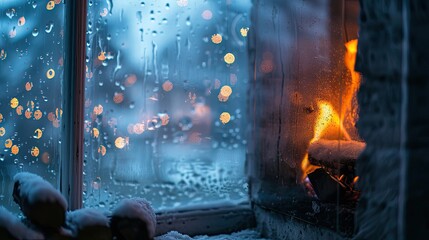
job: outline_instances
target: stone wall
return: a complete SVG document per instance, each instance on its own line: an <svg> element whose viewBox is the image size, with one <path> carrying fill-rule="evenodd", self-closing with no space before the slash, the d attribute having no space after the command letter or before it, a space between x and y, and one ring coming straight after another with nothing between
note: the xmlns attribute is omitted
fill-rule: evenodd
<svg viewBox="0 0 429 240"><path fill-rule="evenodd" d="M427 79L429 66L427 58L429 52L425 44L429 43L429 3L424 0L407 1L410 5L404 8L403 1L398 0L385 1L361 0L360 37L356 69L365 76L359 94L360 117L357 125L361 136L367 143L367 147L357 163L357 170L360 177L360 186L362 193L358 206L356 239L419 239L429 234L429 208L427 204L429 197L428 175L429 163L427 159L429 155L429 113L425 111L429 105L429 85ZM404 22L403 13L406 11L409 18Z"/></svg>

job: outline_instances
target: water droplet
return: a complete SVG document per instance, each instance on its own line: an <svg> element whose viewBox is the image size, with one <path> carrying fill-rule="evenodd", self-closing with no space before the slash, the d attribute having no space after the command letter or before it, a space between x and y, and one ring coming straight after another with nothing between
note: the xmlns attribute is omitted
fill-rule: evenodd
<svg viewBox="0 0 429 240"><path fill-rule="evenodd" d="M48 24L46 24L45 28L45 32L48 33L50 33L52 31L54 24L51 20Z"/></svg>
<svg viewBox="0 0 429 240"><path fill-rule="evenodd" d="M15 9L11 8L12 9L8 9L6 13L6 17L7 15L11 20L16 14L16 13Z"/></svg>
<svg viewBox="0 0 429 240"><path fill-rule="evenodd" d="M35 28L34 30L33 28L32 34L34 37L38 36L39 32L37 28Z"/></svg>

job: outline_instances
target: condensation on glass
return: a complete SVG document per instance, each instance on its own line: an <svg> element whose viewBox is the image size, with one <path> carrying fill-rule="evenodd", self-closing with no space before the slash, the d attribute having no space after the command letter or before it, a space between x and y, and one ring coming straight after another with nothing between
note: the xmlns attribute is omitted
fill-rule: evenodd
<svg viewBox="0 0 429 240"><path fill-rule="evenodd" d="M254 67L254 78L250 86L251 100L249 116L252 127L251 140L249 150L252 193L251 197L255 204L291 214L308 222L329 227L346 232L353 232L353 211L343 207L347 204L353 210L358 195L357 178L354 168L358 153L366 145L359 136L356 125L359 109L356 96L360 83L360 75L353 70L357 51L359 0L321 0L301 1L255 0L252 9L252 30L249 37L252 41L249 48Z"/></svg>
<svg viewBox="0 0 429 240"><path fill-rule="evenodd" d="M149 200L157 210L187 207L197 207L206 204L235 204L248 201L247 181L245 175L245 151L247 143L245 137L247 81L248 77L247 36L249 29L249 15L250 1L163 0L159 1L93 1L88 2L87 50L85 87L84 196L84 206L112 209L119 199L130 197L143 197Z"/></svg>
<svg viewBox="0 0 429 240"><path fill-rule="evenodd" d="M63 79L63 61L64 5L58 1L42 1L10 0L8 1L0 1L0 28L1 32L0 43L0 88L2 92L0 99L0 204L13 211L18 211L18 206L12 201L13 177L17 172L26 171L38 174L59 188L60 151L60 139L61 133L60 124L62 113L61 87Z"/></svg>

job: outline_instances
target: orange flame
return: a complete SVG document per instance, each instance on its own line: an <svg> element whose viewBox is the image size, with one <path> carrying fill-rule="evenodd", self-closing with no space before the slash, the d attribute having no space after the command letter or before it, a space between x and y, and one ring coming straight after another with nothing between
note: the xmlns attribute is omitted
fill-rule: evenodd
<svg viewBox="0 0 429 240"><path fill-rule="evenodd" d="M329 134L339 130L339 138L343 138L346 140L351 140L351 137L344 127L343 123L346 118L354 125L357 116L353 113L354 108L353 99L360 85L360 77L359 73L355 72L354 68L357 50L357 46L358 40L351 40L345 44L347 50L345 56L345 64L348 70L350 71L352 79L350 86L346 88L346 90L343 95L343 103L341 110L341 115L338 114L330 103L326 101L318 101L318 115L315 122L313 138L310 140L310 144ZM309 161L307 152L301 163L301 168L303 173L302 180L310 173L319 168L318 166L312 165Z"/></svg>

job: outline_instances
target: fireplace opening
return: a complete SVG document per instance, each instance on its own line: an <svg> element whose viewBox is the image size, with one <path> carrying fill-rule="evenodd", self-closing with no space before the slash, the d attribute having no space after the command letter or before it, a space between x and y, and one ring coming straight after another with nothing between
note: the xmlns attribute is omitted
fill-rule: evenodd
<svg viewBox="0 0 429 240"><path fill-rule="evenodd" d="M359 118L359 107L357 99L357 93L361 84L361 74L354 70L359 42L358 18L360 9L358 0L333 1L327 0L317 1L256 1L252 10L253 31L249 32L250 55L253 59L253 81L250 87L250 97L249 110L252 120L250 139L254 139L248 155L250 165L251 200L262 212L269 211L294 218L318 227L327 228L346 236L353 236L356 205L360 197L359 177L356 171L357 158L366 147L365 141L360 137L356 123ZM266 9L273 9L273 14L267 14ZM270 39L264 36L275 36Z"/></svg>
<svg viewBox="0 0 429 240"><path fill-rule="evenodd" d="M358 157L365 147L365 143L358 135L355 127L358 116L358 106L356 98L356 94L360 84L360 74L355 71L354 68L356 57L358 40L354 39L345 43L344 64L347 69L349 74L346 75L342 84L344 86L340 94L341 102L337 110L333 105L330 99L316 100L317 104L315 111L317 116L314 122L313 136L309 143L309 147L301 163L302 175L303 182L310 196L315 197L322 201L331 202L339 201L342 202L354 202L358 199L359 191L356 185L359 178L355 172L355 163Z"/></svg>

